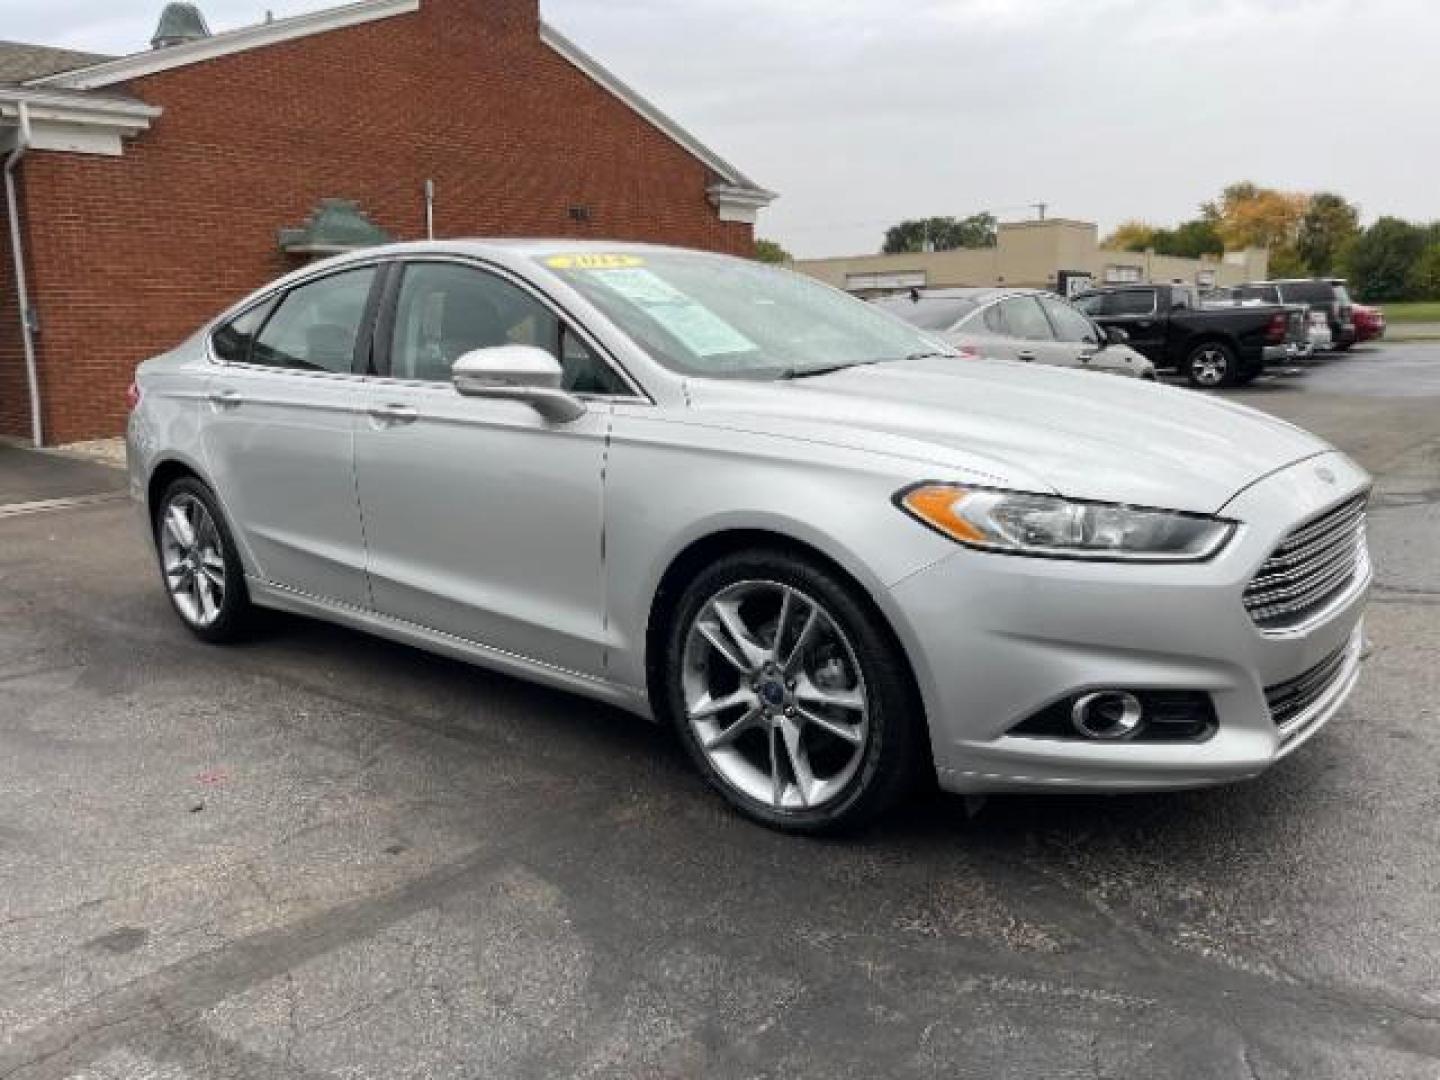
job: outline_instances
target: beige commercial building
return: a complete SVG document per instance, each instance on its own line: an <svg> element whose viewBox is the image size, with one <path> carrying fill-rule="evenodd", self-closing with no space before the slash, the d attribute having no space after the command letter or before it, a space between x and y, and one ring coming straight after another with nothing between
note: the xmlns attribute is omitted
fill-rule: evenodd
<svg viewBox="0 0 1440 1080"><path fill-rule="evenodd" d="M1071 295L1092 284L1143 282L1184 282L1210 288L1266 278L1269 254L1261 248L1230 252L1221 257L1194 259L1100 248L1096 224L1063 218L1000 224L996 247L888 255L868 255L796 261L795 269L859 295L875 295L911 288L1014 286L1048 288Z"/></svg>

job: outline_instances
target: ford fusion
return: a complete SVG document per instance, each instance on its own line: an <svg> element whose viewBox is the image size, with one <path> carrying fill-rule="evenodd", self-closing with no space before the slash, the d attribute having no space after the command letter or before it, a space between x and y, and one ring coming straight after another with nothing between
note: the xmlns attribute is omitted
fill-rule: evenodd
<svg viewBox="0 0 1440 1080"><path fill-rule="evenodd" d="M857 826L931 774L950 792L1174 790L1252 777L1301 745L1338 711L1357 679L1370 568L1364 536L1369 477L1347 457L1304 431L1238 406L1147 383L998 361L965 360L924 332L805 277L725 256L639 245L460 241L375 248L312 265L257 292L137 373L127 440L132 492L144 507L164 586L183 624L210 643L235 639L255 606L313 615L573 691L674 725L699 770L732 806L769 825L803 833Z"/></svg>

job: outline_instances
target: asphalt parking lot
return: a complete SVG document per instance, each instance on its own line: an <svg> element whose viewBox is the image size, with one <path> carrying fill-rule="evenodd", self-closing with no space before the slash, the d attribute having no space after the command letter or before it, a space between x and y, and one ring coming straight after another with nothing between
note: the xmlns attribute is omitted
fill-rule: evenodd
<svg viewBox="0 0 1440 1080"><path fill-rule="evenodd" d="M709 794L665 733L615 711L340 629L278 616L252 643L222 651L194 642L169 613L131 507L113 500L0 514L0 1078L373 1077L1435 1077L1440 1074L1440 420L1440 345L1367 347L1230 395L1324 434L1377 475L1371 534L1378 572L1368 669L1347 710L1319 737L1260 780L1225 789L1168 796L993 798L972 817L961 800L930 795L859 839L791 840L740 821ZM30 455L0 452L0 492L10 505L113 490L116 473L65 463L59 492Z"/></svg>

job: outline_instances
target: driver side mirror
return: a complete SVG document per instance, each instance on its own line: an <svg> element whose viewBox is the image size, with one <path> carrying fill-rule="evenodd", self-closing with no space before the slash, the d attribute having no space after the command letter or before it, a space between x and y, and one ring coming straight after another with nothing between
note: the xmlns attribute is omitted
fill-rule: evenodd
<svg viewBox="0 0 1440 1080"><path fill-rule="evenodd" d="M585 413L585 404L562 388L563 373L559 361L545 349L525 345L503 345L472 350L461 355L454 363L451 373L452 383L456 391L463 396L515 401L527 403L551 423L569 423Z"/></svg>
<svg viewBox="0 0 1440 1080"><path fill-rule="evenodd" d="M1103 328L1106 343L1110 345L1116 345L1125 344L1129 339L1129 335L1123 328L1111 326Z"/></svg>

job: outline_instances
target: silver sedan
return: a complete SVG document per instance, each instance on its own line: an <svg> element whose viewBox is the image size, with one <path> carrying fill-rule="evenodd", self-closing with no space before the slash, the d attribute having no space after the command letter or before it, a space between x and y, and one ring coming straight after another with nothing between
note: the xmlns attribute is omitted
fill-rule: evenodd
<svg viewBox="0 0 1440 1080"><path fill-rule="evenodd" d="M913 291L875 301L882 309L940 337L956 348L960 355L1066 367L1156 381L1155 364L1126 344L1123 331L1106 331L1068 301L1048 290L1005 288L954 288Z"/></svg>
<svg viewBox="0 0 1440 1080"><path fill-rule="evenodd" d="M949 791L1172 789L1251 777L1310 738L1340 707L1358 676L1362 607L1371 575L1363 535L1368 478L1352 461L1305 432L1243 408L1129 380L957 357L922 331L807 278L735 258L640 245L460 241L377 248L312 265L258 291L137 372L128 437L131 485L155 544L160 577L181 621L206 642L234 640L255 606L305 613L571 690L674 725L699 769L730 803L760 822L804 833L853 826L875 817L929 772Z"/></svg>

